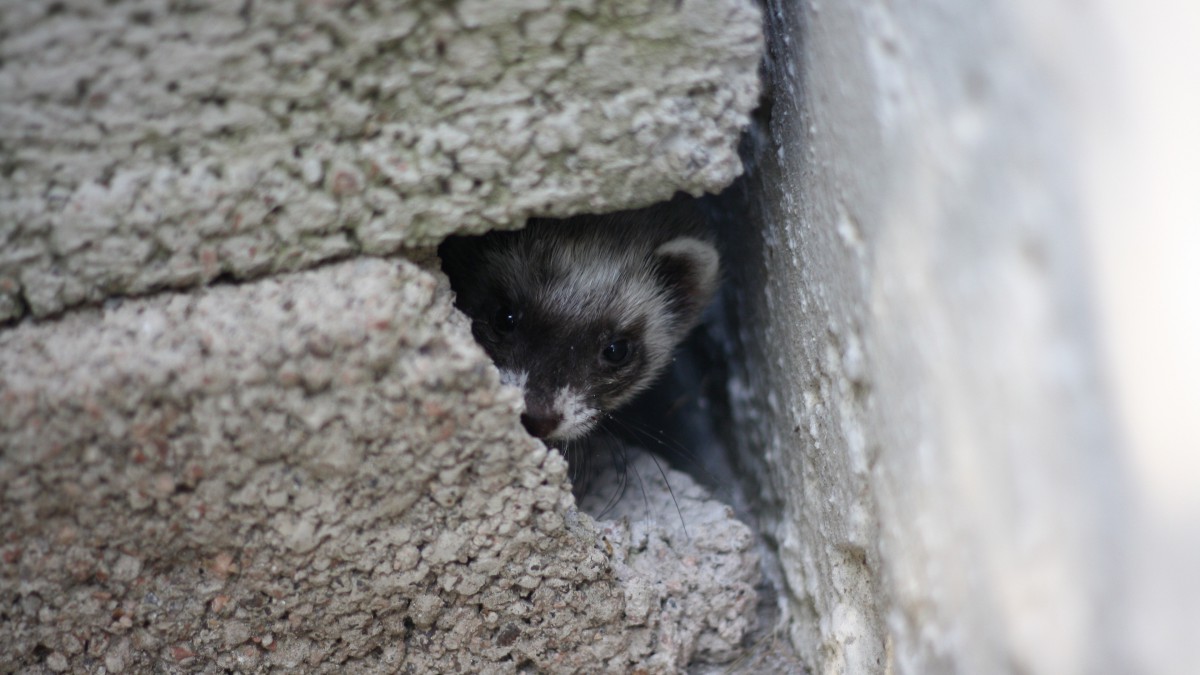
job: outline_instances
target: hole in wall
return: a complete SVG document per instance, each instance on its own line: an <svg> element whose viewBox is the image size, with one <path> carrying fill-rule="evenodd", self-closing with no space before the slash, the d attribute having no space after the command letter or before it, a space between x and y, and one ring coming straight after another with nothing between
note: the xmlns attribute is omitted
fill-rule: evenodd
<svg viewBox="0 0 1200 675"><path fill-rule="evenodd" d="M714 427L714 400L706 391L723 385L722 354L706 308L719 285L716 234L703 201L680 195L670 201L642 209L556 220L533 219L525 230L448 239L438 251L456 294L456 305L471 319L473 335L501 370L502 379L524 390L526 410L521 419L527 430L567 456L576 493L583 507L599 518L629 487L640 491L651 476L641 476L635 457L640 449L652 453L652 472L669 484L667 467L686 473L727 502L729 468ZM615 482L593 480L607 470L620 474Z"/></svg>
<svg viewBox="0 0 1200 675"><path fill-rule="evenodd" d="M588 376L566 381L575 391L599 379L604 385L580 398L590 400L631 384L618 369L605 369L603 361L617 345L624 356L627 336L635 346L627 351L638 354L640 334L626 335L613 309L580 290L570 299L531 287L556 274L566 274L563 264L581 265L576 254L550 264L533 260L555 245L539 234L520 240L530 229L450 238L439 247L443 269L450 278L458 306L471 320L474 337L496 362L504 381L526 391L525 427L567 457L576 494L583 509L599 519L630 489L640 490L644 480L654 478L633 473L634 455L647 451L657 465L651 470L665 480L667 467L685 473L715 497L733 507L741 519L752 521L753 506L746 500L728 451L733 430L727 395L730 372L725 360L738 351L729 349L729 306L738 295L726 287L735 276L722 271L720 285L696 325L674 349L666 366L647 389L614 409L603 406L594 427L582 437L555 438L553 429L567 424L555 409L549 419L539 419L533 409L558 402L534 399L536 369L557 373L581 366L592 370ZM636 227L654 225L639 217L635 229L627 227L622 214L652 211L651 219L699 220L704 235L720 250L723 269L733 264L726 251L742 222L730 212L738 208L738 183L723 194L696 199L683 195L653 207L614 214L587 214L563 220L531 219L541 227L590 228L594 231L612 231L615 239L637 238ZM567 325L556 316L572 303L592 308L579 313L578 325ZM623 475L616 483L595 480L606 469ZM742 143L744 163L753 167L753 143ZM606 264L594 264L595 277L613 276ZM577 356L599 353L600 367ZM520 344L525 329L536 338ZM599 292L607 299L616 293L609 287ZM630 278L628 268L615 276ZM549 356L553 350L570 356ZM650 283L645 278L628 283Z"/></svg>
<svg viewBox="0 0 1200 675"><path fill-rule="evenodd" d="M668 470L681 472L715 499L731 507L739 520L753 529L764 568L776 566L771 549L762 541L754 500L748 496L734 459L728 454L738 430L733 426L728 394L731 372L727 360L740 352L730 347L732 326L730 314L736 314L737 289L720 288L697 325L674 351L672 359L653 385L603 419L585 440L547 441L567 457L577 501L583 511L600 520L621 518L626 513L662 524L672 520L681 525L686 539L690 537L687 505L682 506L682 479ZM539 313L517 294L483 300L462 286L463 278L484 287L495 280L479 274L477 264L467 271L456 242L479 242L515 236L511 233L490 233L481 237L454 237L439 249L447 275L451 277L460 309L471 318L476 339L490 353L515 330L522 320ZM738 184L729 193L695 200L678 198L656 209L690 211L703 219L721 253L723 267L737 264L737 259L726 254L730 239L736 239L745 219L736 218ZM780 576L765 570L757 591L757 627L746 639L746 645L777 642L765 639L778 626ZM562 331L561 340L576 340L582 351L597 350L605 340L590 345L577 333L553 325L540 327L546 331ZM518 385L527 383L528 373L515 373L498 360L503 379ZM671 492L669 502L649 496L650 485L662 481ZM723 273L723 286L745 276ZM526 426L537 435L547 435L526 420ZM613 227L613 223L589 222L596 227ZM753 151L753 143L743 143L743 151ZM626 503L626 510L616 509L618 503ZM745 158L748 167L753 165L752 158ZM694 531L701 525L692 521Z"/></svg>

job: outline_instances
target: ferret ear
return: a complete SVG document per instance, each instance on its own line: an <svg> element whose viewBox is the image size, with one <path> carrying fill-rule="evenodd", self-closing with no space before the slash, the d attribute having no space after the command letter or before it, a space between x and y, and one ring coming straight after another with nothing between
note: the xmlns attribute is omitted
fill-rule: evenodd
<svg viewBox="0 0 1200 675"><path fill-rule="evenodd" d="M683 236L660 245L656 250L657 270L660 280L668 290L683 326L689 328L698 320L701 313L711 299L718 285L719 271L719 256L715 247L710 243L691 237Z"/></svg>

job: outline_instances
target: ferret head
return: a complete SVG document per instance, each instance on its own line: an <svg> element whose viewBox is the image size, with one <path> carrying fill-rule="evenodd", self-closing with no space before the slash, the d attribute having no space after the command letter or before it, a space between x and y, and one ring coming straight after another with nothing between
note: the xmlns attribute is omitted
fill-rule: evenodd
<svg viewBox="0 0 1200 675"><path fill-rule="evenodd" d="M518 232L496 232L477 238L461 238L442 247L445 266L455 288L458 306L471 318L473 334L497 365L505 382L523 389L526 408L521 420L530 433L549 441L575 440L592 430L605 414L617 408L647 387L669 362L673 350L697 321L717 286L719 261L713 244L693 236L654 235L642 222L628 225L574 220L561 222L539 221Z"/></svg>

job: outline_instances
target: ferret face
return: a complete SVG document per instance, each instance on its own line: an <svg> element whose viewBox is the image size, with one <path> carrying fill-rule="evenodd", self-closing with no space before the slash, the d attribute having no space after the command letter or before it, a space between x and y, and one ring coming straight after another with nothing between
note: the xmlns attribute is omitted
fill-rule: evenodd
<svg viewBox="0 0 1200 675"><path fill-rule="evenodd" d="M570 440L584 435L594 427L604 412L618 407L642 388L660 359L647 341L645 319L640 317L632 321L603 310L585 318L578 311L565 316L534 303L498 293L492 302L490 313L472 322L473 333L495 362L505 383L519 387L524 391L526 408L522 421L531 434L550 440Z"/></svg>
<svg viewBox="0 0 1200 675"><path fill-rule="evenodd" d="M671 352L695 322L713 293L717 275L717 254L711 244L687 235L662 242L622 230L589 227L567 221L534 223L524 230L453 240L441 251L456 294L456 304L471 318L473 334L497 365L505 383L523 389L526 409L521 420L530 433L552 442L579 438L592 430L605 414L625 403L649 385L670 360Z"/></svg>

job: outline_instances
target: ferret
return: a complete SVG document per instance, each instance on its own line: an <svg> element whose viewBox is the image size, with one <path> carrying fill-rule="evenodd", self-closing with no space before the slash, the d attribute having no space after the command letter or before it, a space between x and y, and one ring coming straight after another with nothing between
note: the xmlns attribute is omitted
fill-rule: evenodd
<svg viewBox="0 0 1200 675"><path fill-rule="evenodd" d="M530 219L524 229L450 238L438 249L460 310L470 317L473 335L498 366L503 382L523 389L525 408L520 420L529 432L547 442L571 441L588 435L605 416L648 387L670 361L672 352L698 321L719 283L719 256L710 234L690 201L678 198L657 206L602 215L582 215L564 219Z"/></svg>

